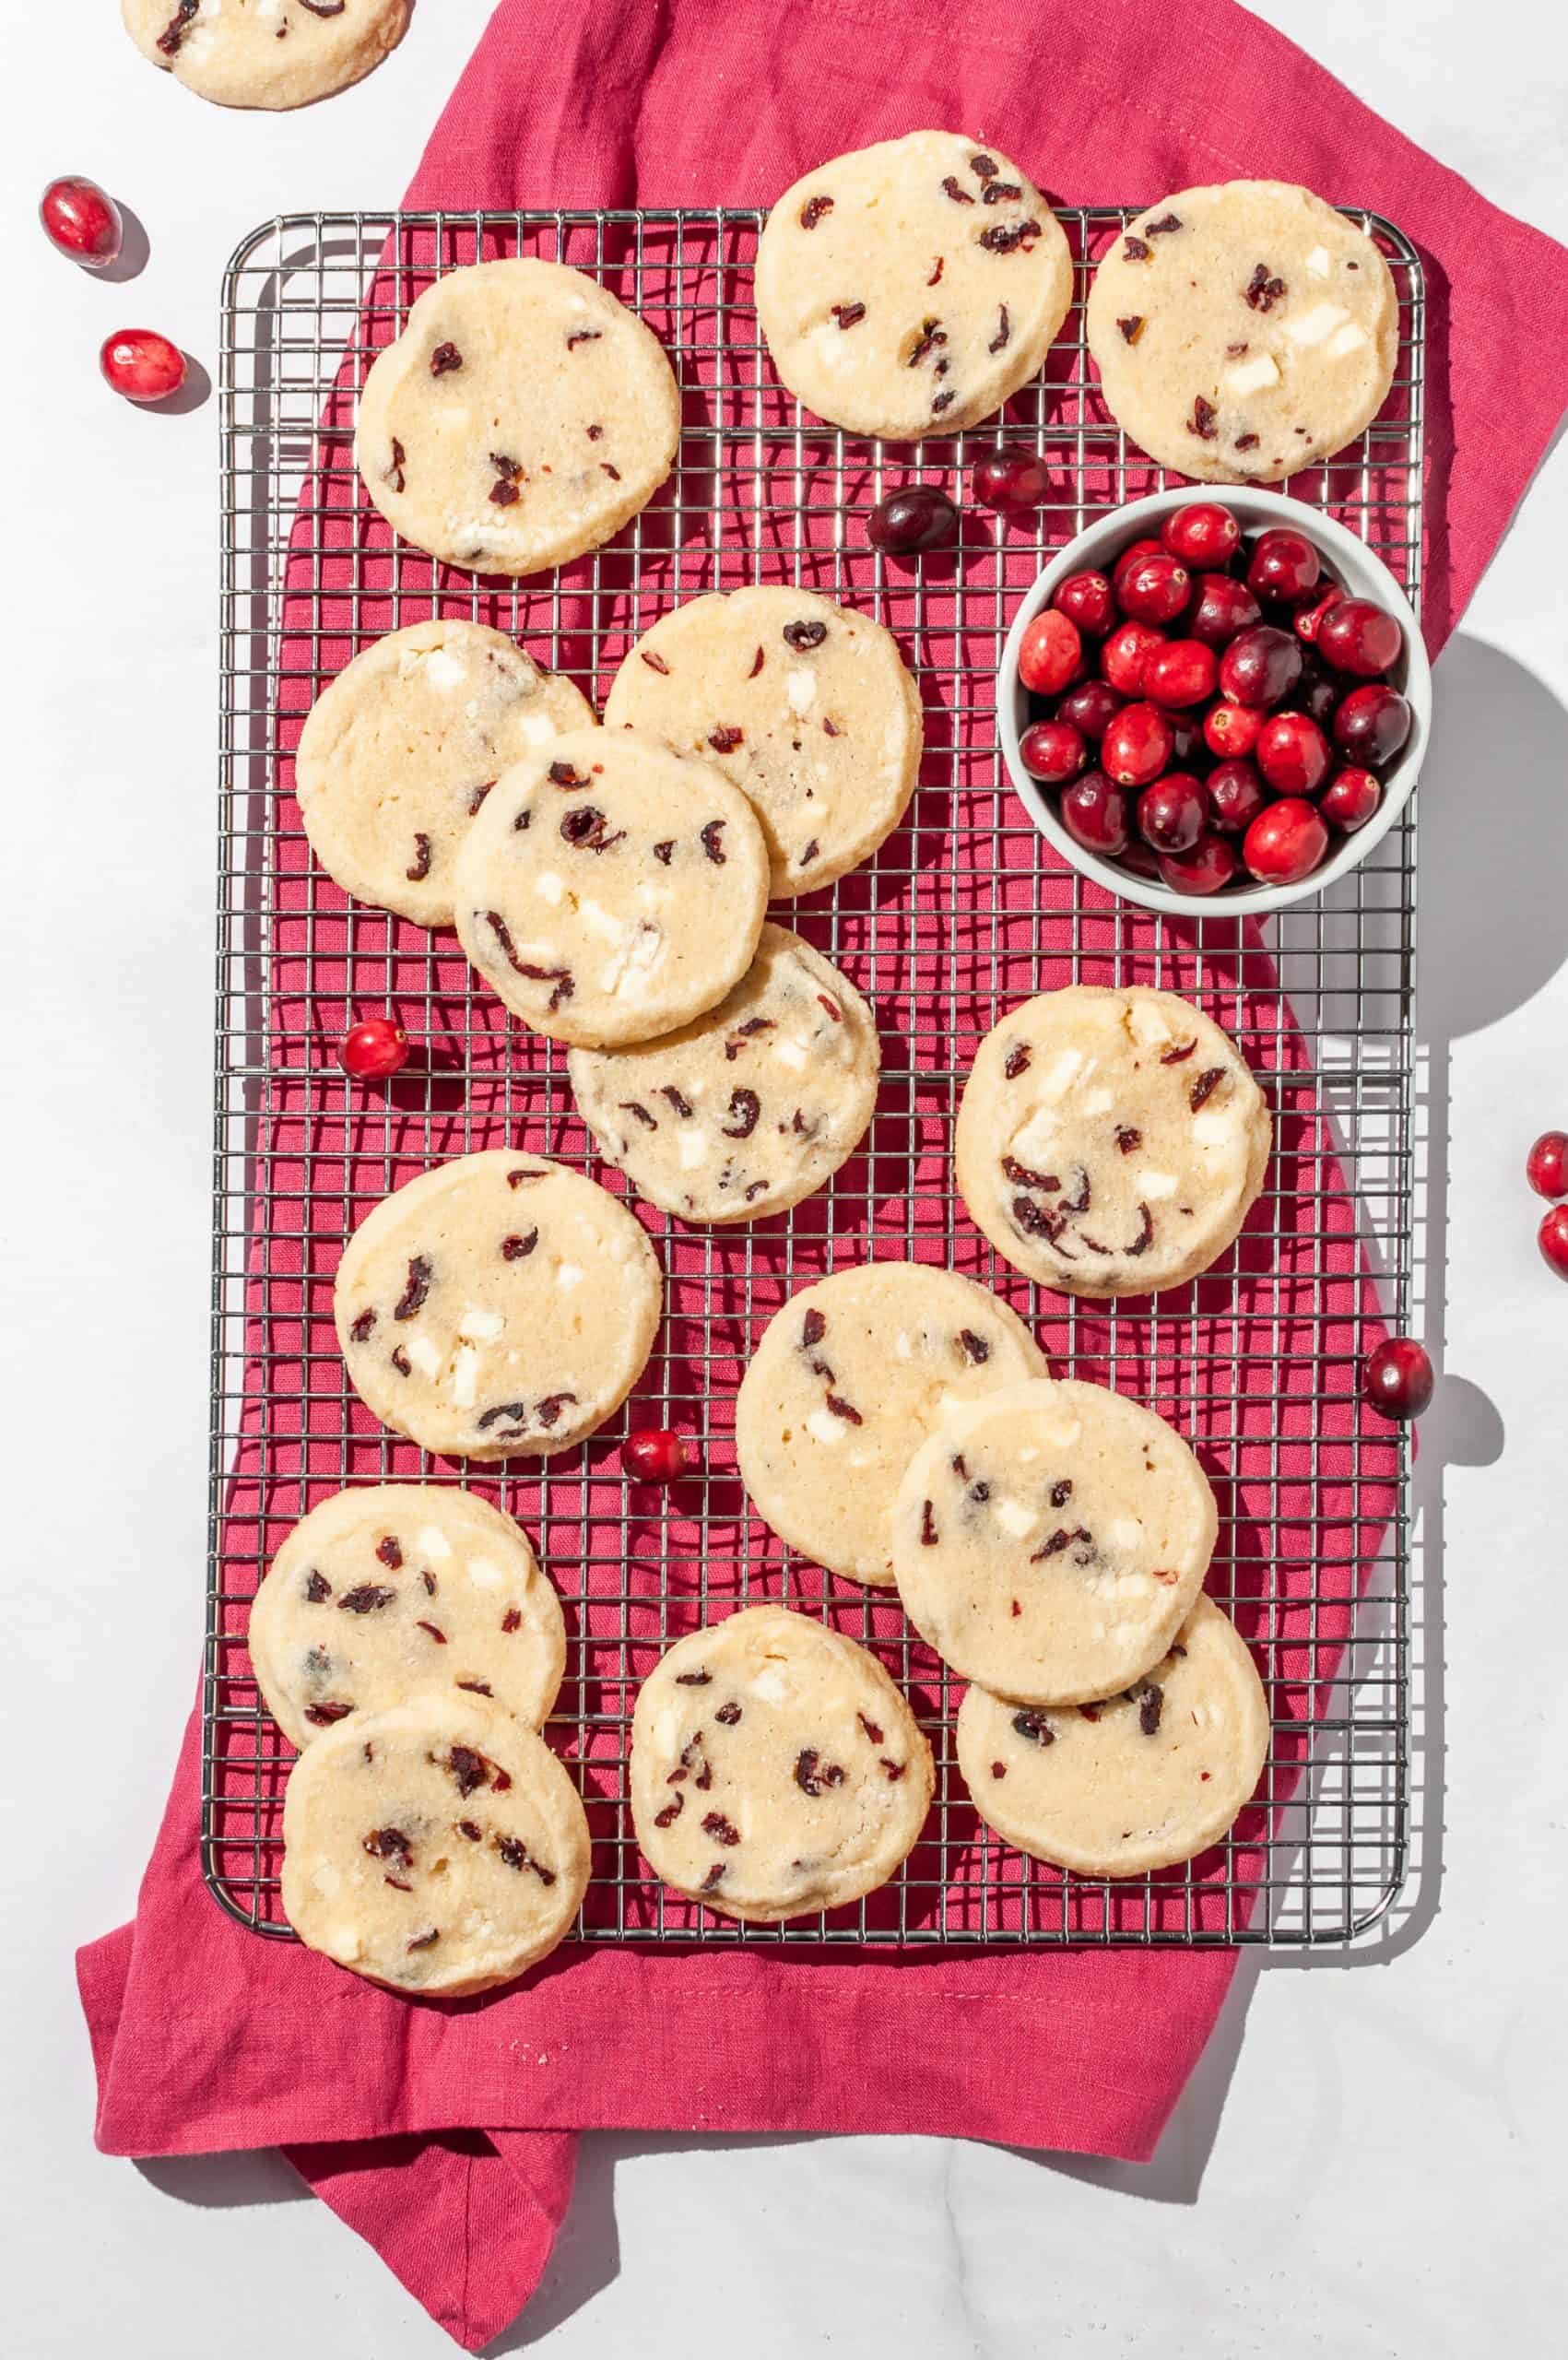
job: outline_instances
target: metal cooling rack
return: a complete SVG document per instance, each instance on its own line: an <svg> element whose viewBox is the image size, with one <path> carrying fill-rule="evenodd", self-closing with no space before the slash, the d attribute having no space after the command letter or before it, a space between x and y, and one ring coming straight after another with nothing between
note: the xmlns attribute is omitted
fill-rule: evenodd
<svg viewBox="0 0 1568 2360"><path fill-rule="evenodd" d="M1165 481L1120 435L1094 392L1077 301L1043 374L984 430L908 452L854 442L802 417L771 374L749 301L757 213L284 216L245 239L225 280L222 349L222 693L210 1528L202 1842L205 1877L226 1910L263 1934L288 1936L277 1898L282 1789L290 1757L257 1697L243 1641L249 1599L288 1528L342 1482L468 1480L525 1524L564 1599L572 1644L552 1736L585 1792L595 1866L579 1932L587 1942L831 1944L1343 1942L1374 1923L1398 1893L1407 1853L1409 1457L1403 1434L1362 1432L1354 1401L1367 1295L1327 1271L1328 1242L1360 1236L1392 1319L1405 1320L1411 1285L1413 810L1341 888L1283 914L1260 950L1226 917L1156 918L1063 874L1004 784L992 724L994 667L1018 591L1089 517ZM564 1056L511 1021L443 938L350 903L307 859L285 750L324 681L379 631L439 612L495 623L601 701L629 641L673 601L748 579L796 580L874 611L919 666L928 749L912 816L869 867L787 914L856 981L877 1009L886 1064L868 1144L816 1198L752 1230L693 1231L641 1209L669 1274L666 1324L628 1413L561 1460L463 1469L380 1429L350 1395L330 1326L330 1284L344 1236L388 1186L447 1155L508 1142L600 1168L565 1087ZM1057 1370L1119 1385L1193 1434L1218 1485L1222 1520L1209 1591L1237 1612L1271 1688L1275 1736L1264 1797L1225 1844L1185 1869L1113 1886L1063 1877L1012 1852L978 1825L954 1764L948 1676L889 1600L794 1559L752 1514L734 1471L733 1391L751 1339L789 1292L826 1270L874 1256L941 1260L985 1280L1032 1321ZM1091 1304L1037 1292L996 1260L951 1194L950 1123L975 1042L1006 1007L1049 983L1162 984L1193 997L1235 1036L1274 1103L1279 1152L1240 1250L1202 1280L1149 1304ZM524 250L600 276L661 336L685 388L686 424L672 485L613 545L562 572L515 586L475 580L392 542L360 494L350 455L353 395L435 271ZM634 1691L666 1645L699 1622L764 1597L782 1599L868 1643L909 1690L938 1753L938 1788L925 1838L897 1880L857 1907L772 1929L737 1927L660 1887L639 1858L625 1801L625 1752ZM1424 291L1414 251L1386 221L1362 215L1387 254L1401 297L1400 369L1388 405L1362 443L1288 487L1362 533L1419 599ZM966 508L961 551L909 572L867 549L864 513L890 485L954 474L1003 433L1047 454L1058 487L1029 535ZM333 1053L348 1021L392 1006L432 1059L378 1095L345 1082ZM617 1446L627 1417L697 1434L706 1474L667 1496L622 1487ZM1102 206L1060 215L1077 257L1096 259L1126 217ZM1225 1479L1244 1442L1252 1472L1239 1488ZM914 914L917 876L936 905Z"/></svg>

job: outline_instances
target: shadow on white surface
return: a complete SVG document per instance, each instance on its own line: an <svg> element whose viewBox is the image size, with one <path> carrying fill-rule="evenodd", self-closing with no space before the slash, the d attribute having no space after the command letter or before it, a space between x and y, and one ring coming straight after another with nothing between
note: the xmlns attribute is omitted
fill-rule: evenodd
<svg viewBox="0 0 1568 2360"><path fill-rule="evenodd" d="M312 2193L278 2150L269 2149L216 2154L136 2160L134 2168L154 2188L183 2203L200 2208L250 2208L308 2200Z"/></svg>

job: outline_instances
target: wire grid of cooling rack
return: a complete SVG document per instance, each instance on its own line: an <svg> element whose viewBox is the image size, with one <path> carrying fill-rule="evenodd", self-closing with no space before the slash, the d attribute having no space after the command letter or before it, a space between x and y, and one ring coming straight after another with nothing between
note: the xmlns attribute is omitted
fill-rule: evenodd
<svg viewBox="0 0 1568 2360"><path fill-rule="evenodd" d="M1373 1305L1356 1266L1363 1254L1397 1323L1411 1285L1413 809L1334 893L1285 912L1261 944L1219 913L1177 922L1138 911L1063 873L1004 785L993 727L993 671L1018 592L1091 516L1163 483L1099 403L1084 348L1081 290L1043 375L984 430L898 452L850 441L804 417L772 376L749 301L758 214L724 212L286 216L244 241L226 279L222 349L222 689L210 1561L202 1824L203 1871L223 1906L258 1932L288 1936L278 1900L281 1800L290 1755L258 1699L243 1642L247 1608L266 1563L298 1516L344 1482L467 1480L526 1525L565 1602L569 1671L549 1731L585 1793L595 1865L579 1930L585 1941L820 1944L1343 1942L1376 1921L1399 1890L1407 1850L1409 1466L1405 1441L1358 1414L1356 1370ZM464 1469L383 1432L350 1395L330 1323L331 1281L344 1237L386 1189L451 1154L503 1143L560 1155L619 1190L573 1112L561 1053L512 1021L442 937L349 902L308 858L288 761L304 711L344 661L384 630L440 613L497 624L601 702L626 646L670 603L752 578L801 582L875 612L919 669L928 748L912 815L868 867L784 914L849 972L877 1009L885 1070L869 1139L829 1187L787 1215L740 1230L693 1231L641 1209L668 1273L666 1321L628 1410L561 1459ZM951 1752L957 1689L890 1599L796 1560L752 1513L734 1471L733 1390L755 1336L796 1286L868 1257L942 1261L987 1281L1032 1321L1056 1369L1132 1391L1193 1436L1218 1488L1222 1528L1208 1587L1247 1632L1269 1686L1275 1735L1260 1800L1223 1844L1181 1870L1113 1884L1063 1876L1005 1847L975 1820ZM436 272L515 251L578 265L635 306L664 341L684 386L683 442L671 485L612 545L558 574L513 585L454 572L392 540L356 483L353 400L371 360ZM1278 1152L1249 1230L1216 1271L1153 1301L1083 1304L1031 1287L995 1257L952 1194L950 1124L976 1040L1012 1002L1067 980L1156 983L1188 994L1233 1034L1272 1101ZM869 1644L907 1689L937 1752L938 1790L925 1838L897 1879L856 1907L771 1929L737 1927L658 1885L639 1856L625 1800L625 1752L634 1692L666 1645L700 1622L763 1598L780 1599ZM1424 300L1418 259L1388 222L1360 214L1388 256L1401 300L1399 372L1384 413L1360 443L1285 487L1360 531L1419 599ZM941 481L1004 434L1046 454L1055 489L1028 532L966 508L961 549L910 568L867 549L865 513L893 484ZM379 1092L344 1080L334 1050L348 1021L392 1007L423 1049L418 1066ZM617 1447L628 1424L670 1423L700 1437L703 1474L666 1496L624 1484ZM1110 206L1060 214L1079 262L1093 262L1127 217Z"/></svg>

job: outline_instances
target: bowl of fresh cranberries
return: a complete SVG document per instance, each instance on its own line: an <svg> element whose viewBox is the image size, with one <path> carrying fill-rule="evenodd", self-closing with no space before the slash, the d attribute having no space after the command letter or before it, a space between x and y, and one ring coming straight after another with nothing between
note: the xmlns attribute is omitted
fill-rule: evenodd
<svg viewBox="0 0 1568 2360"><path fill-rule="evenodd" d="M1391 573L1362 540L1329 517L1262 489L1164 491L1118 510L1089 527L1048 565L1020 604L1005 645L996 696L1002 747L1011 780L1042 831L1070 864L1118 894L1157 910L1267 913L1326 889L1356 866L1393 824L1415 784L1431 730L1431 676L1417 620Z"/></svg>

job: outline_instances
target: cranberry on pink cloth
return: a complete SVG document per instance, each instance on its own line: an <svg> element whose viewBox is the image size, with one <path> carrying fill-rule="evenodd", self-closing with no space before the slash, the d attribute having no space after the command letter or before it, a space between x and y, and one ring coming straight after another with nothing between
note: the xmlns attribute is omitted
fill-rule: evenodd
<svg viewBox="0 0 1568 2360"><path fill-rule="evenodd" d="M482 2001L419 2007L360 1983L301 1950L259 1941L219 1912L203 1886L196 1847L201 1737L192 1722L134 1922L82 1951L77 1968L99 2081L98 2144L119 2155L186 2154L274 2144L466 2349L494 2337L534 2292L571 2197L577 2132L596 2129L921 2132L1146 2160L1208 2040L1235 1967L1233 1950L1060 1949L941 1954L565 1948L517 1988ZM1158 86L1148 83L1145 11L1095 0L1022 0L1008 11L924 0L678 0L583 9L572 0L502 0L407 192L411 207L759 204L831 154L930 124L961 127L1012 153L1057 200L1144 202L1191 182L1255 174L1292 180L1394 218L1420 248L1429 290L1426 631L1436 652L1496 547L1568 400L1568 355L1532 337L1533 366L1518 366L1523 338L1568 305L1568 253L1497 210L1379 120L1289 43L1226 0L1190 0L1167 30ZM1341 1276L1356 1282L1355 1221L1347 1199L1334 1248ZM1041 115L1035 65L1051 57L1051 107ZM1326 1528L1344 1502L1315 1504Z"/></svg>

